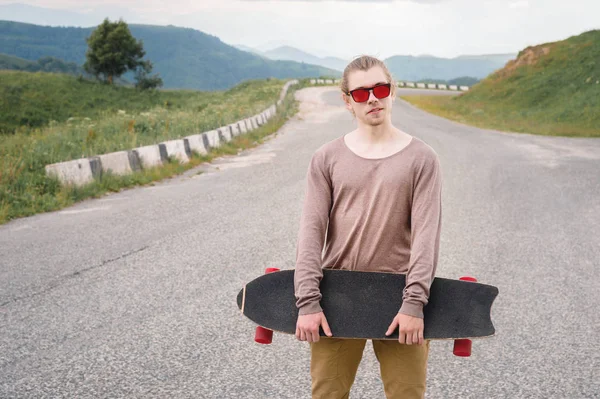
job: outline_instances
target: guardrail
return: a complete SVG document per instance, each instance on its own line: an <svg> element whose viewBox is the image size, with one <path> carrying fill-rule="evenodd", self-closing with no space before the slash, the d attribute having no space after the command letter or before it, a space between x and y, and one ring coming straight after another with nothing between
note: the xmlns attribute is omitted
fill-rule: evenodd
<svg viewBox="0 0 600 399"><path fill-rule="evenodd" d="M423 89L449 90L454 91L469 91L469 86L448 85L444 84L430 83L419 83L404 81L398 81L398 87L418 88ZM331 85L335 84L339 84L340 80L324 79L311 79L310 84L314 85L318 84Z"/></svg>
<svg viewBox="0 0 600 399"><path fill-rule="evenodd" d="M222 143L229 142L235 137L253 130L263 125L275 115L287 93L288 88L292 85L298 84L298 80L287 81L284 86L277 102L258 114L211 131L194 134L183 138L167 141L157 144L140 147L133 149L46 165L45 169L47 175L57 177L62 184L69 184L77 186L85 185L101 177L103 173L110 173L118 175L125 175L144 169L163 165L170 158L178 159L182 163L188 163L193 151L202 154L207 154L211 149L219 147Z"/></svg>

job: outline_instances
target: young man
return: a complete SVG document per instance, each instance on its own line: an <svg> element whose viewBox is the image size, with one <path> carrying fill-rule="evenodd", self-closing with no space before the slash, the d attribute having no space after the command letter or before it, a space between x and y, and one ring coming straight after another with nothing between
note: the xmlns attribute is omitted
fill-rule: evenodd
<svg viewBox="0 0 600 399"><path fill-rule="evenodd" d="M355 117L358 125L355 130L323 145L314 153L308 169L306 195L300 223L294 284L299 313L296 332L297 340L310 342L311 359L312 397L326 399L348 398L367 340L336 339L319 304L321 297L319 286L322 276L322 268L399 273L407 273L407 283L403 295L403 302L396 317L391 321L386 336L399 327L399 340L372 340L378 362L387 399L424 398L429 341L423 340L423 306L427 304L430 288L437 266L441 225L441 172L438 157L434 150L424 142L394 127L391 122L391 111L395 96L396 85L384 63L373 57L363 56L352 61L345 69L341 83L342 98L347 108ZM328 336L319 339L319 326Z"/></svg>

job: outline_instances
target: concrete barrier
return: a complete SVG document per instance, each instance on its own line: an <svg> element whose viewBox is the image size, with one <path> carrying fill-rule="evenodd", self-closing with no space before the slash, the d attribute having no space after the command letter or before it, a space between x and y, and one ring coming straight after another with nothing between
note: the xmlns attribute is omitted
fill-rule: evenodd
<svg viewBox="0 0 600 399"><path fill-rule="evenodd" d="M268 120L276 115L277 109L282 103L290 86L298 84L298 80L287 81L281 92L279 100L261 113L219 129L189 136L182 139L172 140L158 144L139 147L129 151L122 151L70 161L47 165L44 167L48 176L55 176L64 184L84 185L91 182L96 178L100 178L103 172L121 175L128 174L137 170L160 166L171 157L175 158L182 162L188 162L192 155L192 151L202 155L207 154L211 148L219 148L224 141L229 141L235 136L249 132L265 124ZM324 83L322 79L312 79L311 82Z"/></svg>
<svg viewBox="0 0 600 399"><path fill-rule="evenodd" d="M188 142L189 147L190 151L195 152L201 155L205 155L209 152L207 148L208 146L205 142L205 136L201 134L195 134L197 135L192 135L185 138Z"/></svg>
<svg viewBox="0 0 600 399"><path fill-rule="evenodd" d="M191 152L189 149L189 144L186 146L185 140L181 139L173 140L167 141L163 143L166 149L167 155L168 157L176 159L181 163L189 163L189 156L191 156Z"/></svg>
<svg viewBox="0 0 600 399"><path fill-rule="evenodd" d="M434 89L436 88L436 84L427 84L427 88L430 89Z"/></svg>
<svg viewBox="0 0 600 399"><path fill-rule="evenodd" d="M229 128L233 137L236 137L240 135L241 133L241 132L238 126L238 123L234 123L234 124L229 125Z"/></svg>
<svg viewBox="0 0 600 399"><path fill-rule="evenodd" d="M426 88L425 84L423 83L417 83L417 88Z"/></svg>
<svg viewBox="0 0 600 399"><path fill-rule="evenodd" d="M320 84L324 84L324 80L320 79L317 79L317 83Z"/></svg>
<svg viewBox="0 0 600 399"><path fill-rule="evenodd" d="M316 79L311 79L310 82L312 84L316 84Z"/></svg>
<svg viewBox="0 0 600 399"><path fill-rule="evenodd" d="M246 131L249 132L253 130L254 130L254 128L250 119L248 118L242 121L245 125L246 127Z"/></svg>
<svg viewBox="0 0 600 399"><path fill-rule="evenodd" d="M328 79L328 80L325 81L326 84L333 84L333 80Z"/></svg>
<svg viewBox="0 0 600 399"><path fill-rule="evenodd" d="M443 84L438 84L438 89L442 89L445 90L447 89L447 85Z"/></svg>
<svg viewBox="0 0 600 399"><path fill-rule="evenodd" d="M405 82L398 82L398 87L403 87L407 84Z"/></svg>
<svg viewBox="0 0 600 399"><path fill-rule="evenodd" d="M89 159L85 158L81 159L47 165L45 167L47 175L55 177L63 184L70 184L78 186L92 182L94 179Z"/></svg>
<svg viewBox="0 0 600 399"><path fill-rule="evenodd" d="M209 149L213 148L217 148L221 146L221 142L218 131L216 130L211 130L211 131L203 133L202 134L206 137L208 141Z"/></svg>
<svg viewBox="0 0 600 399"><path fill-rule="evenodd" d="M217 129L222 140L222 141L226 142L230 142L232 139L233 138L231 130L229 126L225 126Z"/></svg>
<svg viewBox="0 0 600 399"><path fill-rule="evenodd" d="M409 82L408 82L405 84L409 87L413 88L415 87L415 83Z"/></svg>
<svg viewBox="0 0 600 399"><path fill-rule="evenodd" d="M102 173L110 173L116 175L126 175L131 173L136 170L140 170L141 168L140 162L137 154L132 151L119 151L98 156L100 162Z"/></svg>
<svg viewBox="0 0 600 399"><path fill-rule="evenodd" d="M455 85L450 85L449 88L451 90L458 90L458 87Z"/></svg>
<svg viewBox="0 0 600 399"><path fill-rule="evenodd" d="M238 128L238 129L241 135L245 134L249 131L247 129L245 120L244 120L237 122Z"/></svg>
<svg viewBox="0 0 600 399"><path fill-rule="evenodd" d="M460 86L460 90L463 91L468 91L469 89L469 87L467 86Z"/></svg>
<svg viewBox="0 0 600 399"><path fill-rule="evenodd" d="M164 160L166 160L167 156L166 148L160 144L158 145L153 145L141 147L137 148L133 150L136 154L141 164L142 168L149 168L162 165Z"/></svg>
<svg viewBox="0 0 600 399"><path fill-rule="evenodd" d="M248 118L247 121L248 122L250 123L251 129L249 130L254 130L258 128L258 126L256 120L255 121L254 117L250 117L252 118Z"/></svg>

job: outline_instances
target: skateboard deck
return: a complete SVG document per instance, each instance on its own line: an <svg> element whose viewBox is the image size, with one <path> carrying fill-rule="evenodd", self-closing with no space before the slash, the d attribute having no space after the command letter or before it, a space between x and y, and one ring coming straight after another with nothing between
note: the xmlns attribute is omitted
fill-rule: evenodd
<svg viewBox="0 0 600 399"><path fill-rule="evenodd" d="M402 303L402 294L405 284L405 275L401 274L323 269L323 277L320 284L322 298L320 303L334 338L344 338L390 340L398 339L398 328L389 336L384 335L398 312ZM424 308L424 339L465 339L487 337L494 335L495 331L491 318L491 307L499 291L496 287L475 282L449 279L436 277L431 286L428 304ZM295 334L298 314L294 292L294 269L280 271L263 275L248 283L237 295L237 304L243 314L258 325L270 330L291 334ZM320 336L326 335L320 327Z"/></svg>

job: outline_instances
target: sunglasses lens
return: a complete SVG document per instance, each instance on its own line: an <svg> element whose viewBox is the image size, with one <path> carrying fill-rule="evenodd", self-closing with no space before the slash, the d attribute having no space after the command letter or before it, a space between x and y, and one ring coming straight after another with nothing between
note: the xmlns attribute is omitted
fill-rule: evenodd
<svg viewBox="0 0 600 399"><path fill-rule="evenodd" d="M369 91L364 89L358 89L356 90L355 90L351 93L353 98L355 102L359 102L358 103L367 101L369 97Z"/></svg>
<svg viewBox="0 0 600 399"><path fill-rule="evenodd" d="M380 85L382 86L377 86L373 88L373 92L375 97L379 99L385 98L386 97L390 95L390 87L386 85Z"/></svg>

